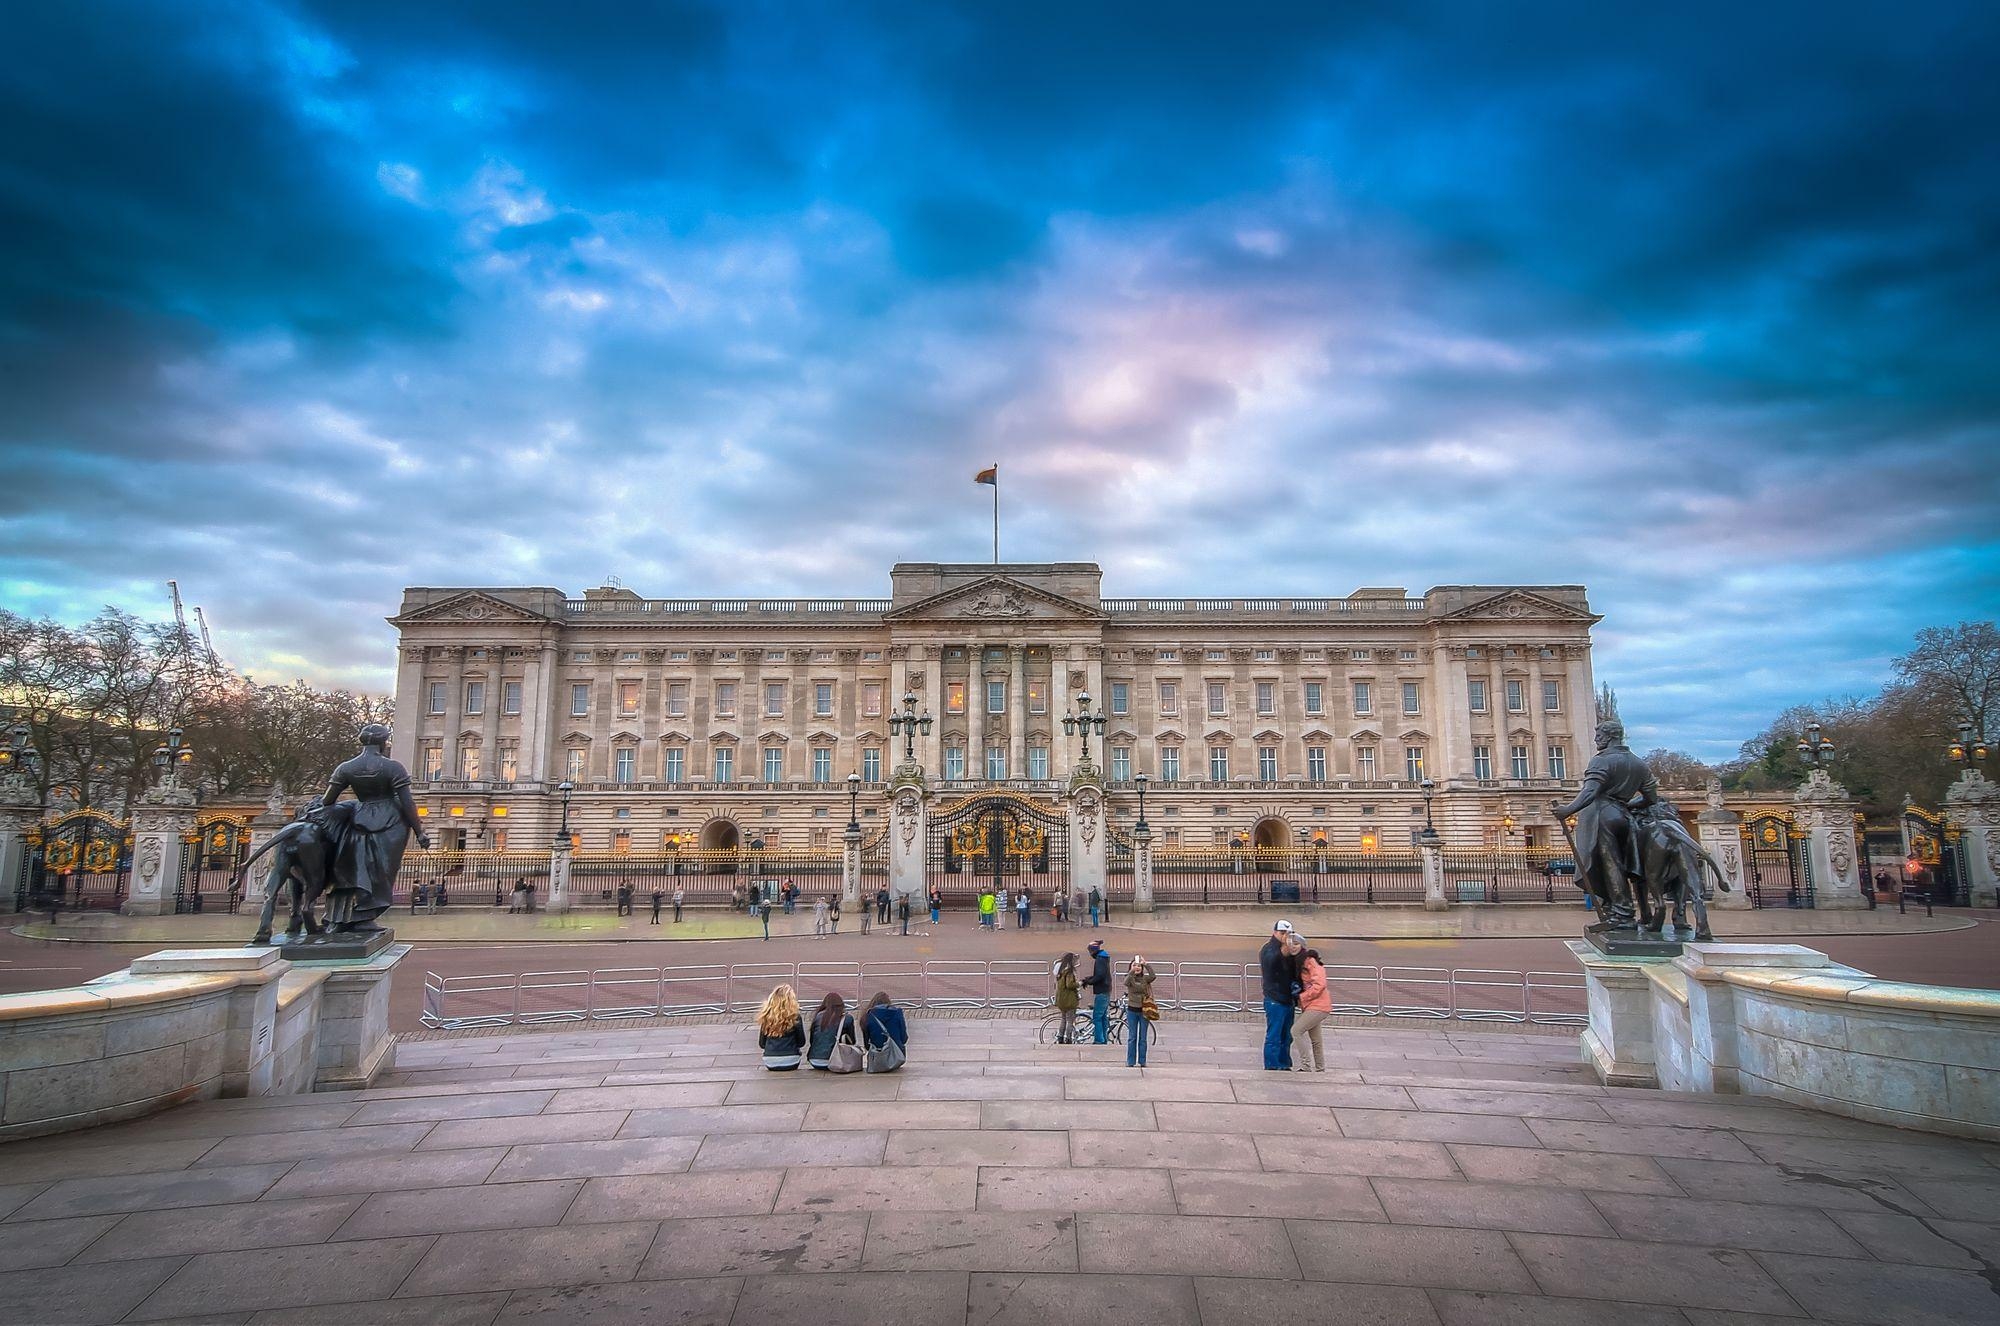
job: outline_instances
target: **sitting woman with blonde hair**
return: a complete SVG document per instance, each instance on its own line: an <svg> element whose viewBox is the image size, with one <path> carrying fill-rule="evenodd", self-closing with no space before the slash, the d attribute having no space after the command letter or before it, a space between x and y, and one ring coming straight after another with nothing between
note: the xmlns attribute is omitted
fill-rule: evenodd
<svg viewBox="0 0 2000 1326"><path fill-rule="evenodd" d="M786 983L774 988L761 1007L757 1019L758 1040L765 1068L774 1071L792 1071L799 1067L807 1043L799 1005L793 988Z"/></svg>

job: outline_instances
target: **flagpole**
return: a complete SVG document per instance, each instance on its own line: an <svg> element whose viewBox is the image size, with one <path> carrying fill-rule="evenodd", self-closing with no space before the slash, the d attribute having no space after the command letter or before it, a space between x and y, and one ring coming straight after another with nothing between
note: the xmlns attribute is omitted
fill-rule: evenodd
<svg viewBox="0 0 2000 1326"><path fill-rule="evenodd" d="M1000 565L999 546L999 527L997 462L994 467L993 498L993 561L996 566Z"/></svg>

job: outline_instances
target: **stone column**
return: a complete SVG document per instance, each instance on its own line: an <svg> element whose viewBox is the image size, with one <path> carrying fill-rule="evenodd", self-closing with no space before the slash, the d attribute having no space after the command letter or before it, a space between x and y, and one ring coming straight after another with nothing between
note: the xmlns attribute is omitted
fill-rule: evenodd
<svg viewBox="0 0 2000 1326"><path fill-rule="evenodd" d="M1104 792L1099 771L1093 765L1080 765L1068 784L1067 798L1071 891L1087 898L1094 887L1108 901L1107 872L1107 849L1108 827Z"/></svg>
<svg viewBox="0 0 2000 1326"><path fill-rule="evenodd" d="M1450 905L1445 890L1445 873L1442 849L1442 839L1436 835L1420 835L1418 842L1425 896L1425 910L1430 911L1444 911Z"/></svg>
<svg viewBox="0 0 2000 1326"><path fill-rule="evenodd" d="M1817 909L1856 909L1868 905L1861 891L1859 862L1854 830L1854 804L1845 788L1834 782L1826 770L1815 768L1794 795L1795 822L1806 831L1806 852Z"/></svg>
<svg viewBox="0 0 2000 1326"><path fill-rule="evenodd" d="M38 821L40 813L35 788L26 778L16 775L0 778L0 915L15 911L16 890L25 883L28 860L28 833Z"/></svg>
<svg viewBox="0 0 2000 1326"><path fill-rule="evenodd" d="M1132 835L1133 847L1133 870L1134 888L1132 910L1139 913L1148 913L1154 910L1153 875L1153 838L1150 827L1135 827Z"/></svg>
<svg viewBox="0 0 2000 1326"><path fill-rule="evenodd" d="M843 834L842 906L844 911L851 911L861 904L861 851L862 835L858 825L847 829Z"/></svg>
<svg viewBox="0 0 2000 1326"><path fill-rule="evenodd" d="M195 829L196 794L171 775L140 798L133 819L134 847L130 890L121 911L128 916L172 914L186 862L183 839Z"/></svg>
<svg viewBox="0 0 2000 1326"><path fill-rule="evenodd" d="M966 708L967 756L967 777L974 781L984 780L986 773L985 755L986 735L986 703L984 668L984 643L975 640L967 642L968 670Z"/></svg>
<svg viewBox="0 0 2000 1326"><path fill-rule="evenodd" d="M1971 903L1976 907L1995 907L2000 901L2000 847L2000 785L1987 780L1979 770L1970 768L1946 791L1947 828L1957 830L1962 867L1966 871Z"/></svg>
<svg viewBox="0 0 2000 1326"><path fill-rule="evenodd" d="M1717 862L1728 885L1727 891L1718 887L1710 905L1717 909L1749 909L1752 905L1747 889L1747 876L1741 838L1741 817L1722 805L1720 780L1711 778L1708 783L1706 808L1697 814L1697 830L1700 843Z"/></svg>
<svg viewBox="0 0 2000 1326"><path fill-rule="evenodd" d="M571 846L567 839L559 837L551 844L547 911L559 914L569 912L571 905L569 886L570 882Z"/></svg>
<svg viewBox="0 0 2000 1326"><path fill-rule="evenodd" d="M925 857L928 797L921 770L906 764L898 770L890 789L889 820L886 842L889 861L889 886L893 895L917 900L923 896L925 888Z"/></svg>

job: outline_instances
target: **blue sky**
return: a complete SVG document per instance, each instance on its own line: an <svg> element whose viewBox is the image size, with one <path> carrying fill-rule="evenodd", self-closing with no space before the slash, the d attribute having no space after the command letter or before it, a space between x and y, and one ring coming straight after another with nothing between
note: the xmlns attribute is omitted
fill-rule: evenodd
<svg viewBox="0 0 2000 1326"><path fill-rule="evenodd" d="M23 3L7 7L0 99L0 603L75 619L108 602L158 613L168 575L212 614L224 653L262 678L386 685L393 643L382 621L404 584L626 584L647 595L884 593L889 562L987 556L987 502L971 471L1001 463L1008 557L1101 560L1110 594L1340 594L1360 585L1582 581L1604 615L1597 658L1640 742L1721 758L1786 703L1877 687L1917 627L1992 615L2000 603L2000 159L1992 152L2000 26L1990 5L1307 5L417 3Z"/></svg>

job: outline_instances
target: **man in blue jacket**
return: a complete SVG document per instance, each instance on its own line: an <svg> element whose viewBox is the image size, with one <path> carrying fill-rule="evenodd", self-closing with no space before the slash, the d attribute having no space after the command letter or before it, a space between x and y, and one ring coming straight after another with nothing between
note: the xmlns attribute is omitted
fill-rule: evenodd
<svg viewBox="0 0 2000 1326"><path fill-rule="evenodd" d="M1101 1045L1108 1043L1109 1019L1109 1004L1111 988L1111 960L1101 941L1092 940L1087 949L1092 959L1091 973L1080 985L1093 991L1092 1016L1094 1043Z"/></svg>
<svg viewBox="0 0 2000 1326"><path fill-rule="evenodd" d="M1271 935L1259 953L1262 993L1267 1026L1263 1055L1263 1068L1269 1072L1291 1069L1291 1034L1295 1011L1297 964L1286 949L1294 928L1289 921L1280 919L1275 925Z"/></svg>

